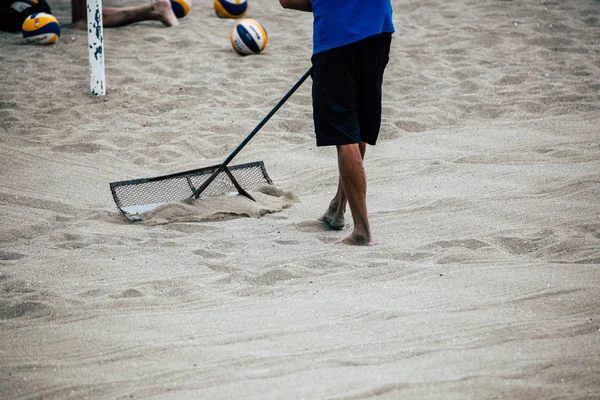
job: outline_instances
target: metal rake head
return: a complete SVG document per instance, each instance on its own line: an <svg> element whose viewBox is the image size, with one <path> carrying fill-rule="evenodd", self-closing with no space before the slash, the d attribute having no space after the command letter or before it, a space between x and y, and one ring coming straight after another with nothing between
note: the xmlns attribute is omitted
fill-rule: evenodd
<svg viewBox="0 0 600 400"><path fill-rule="evenodd" d="M184 201L194 196L197 191L219 168L223 169L200 194L204 196L221 196L234 191L253 199L248 192L264 184L273 184L267 173L263 161L257 161L223 168L222 164L158 177L130 180L110 183L110 187L115 203L123 215L129 220L138 222L142 220L141 214L151 210L165 203Z"/></svg>

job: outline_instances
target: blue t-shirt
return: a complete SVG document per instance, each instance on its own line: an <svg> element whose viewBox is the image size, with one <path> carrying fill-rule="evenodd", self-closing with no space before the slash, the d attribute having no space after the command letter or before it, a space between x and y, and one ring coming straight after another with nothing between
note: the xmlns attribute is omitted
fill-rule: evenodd
<svg viewBox="0 0 600 400"><path fill-rule="evenodd" d="M394 26L392 20L392 9L390 0L312 0L313 18L313 54L359 41L368 37L385 32L394 32Z"/></svg>

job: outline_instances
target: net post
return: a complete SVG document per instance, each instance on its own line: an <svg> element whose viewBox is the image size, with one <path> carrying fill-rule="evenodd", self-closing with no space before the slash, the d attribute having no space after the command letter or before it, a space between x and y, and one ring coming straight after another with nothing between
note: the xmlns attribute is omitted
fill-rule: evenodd
<svg viewBox="0 0 600 400"><path fill-rule="evenodd" d="M102 21L102 0L86 0L87 10L88 44L90 77L90 91L92 95L100 96L104 96L106 91L105 79L104 62L103 24Z"/></svg>

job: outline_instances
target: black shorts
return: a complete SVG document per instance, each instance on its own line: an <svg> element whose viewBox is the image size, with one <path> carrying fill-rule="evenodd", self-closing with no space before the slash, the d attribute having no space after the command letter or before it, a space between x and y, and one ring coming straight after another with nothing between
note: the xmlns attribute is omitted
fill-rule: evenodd
<svg viewBox="0 0 600 400"><path fill-rule="evenodd" d="M388 62L392 33L382 33L350 44L312 55L313 70L312 75L313 84L312 89L314 123L317 142L317 146L350 144L364 142L375 146L380 129L382 105L381 107L382 94L381 90L384 70Z"/></svg>

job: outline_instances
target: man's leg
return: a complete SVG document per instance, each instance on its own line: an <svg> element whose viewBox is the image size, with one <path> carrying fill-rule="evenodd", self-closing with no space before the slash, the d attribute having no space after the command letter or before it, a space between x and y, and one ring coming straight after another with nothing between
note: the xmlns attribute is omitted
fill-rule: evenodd
<svg viewBox="0 0 600 400"><path fill-rule="evenodd" d="M344 192L341 175L338 182L338 186L336 194L331 201L327 210L320 220L328 224L329 227L337 230L342 229L345 225L345 217L344 217L346 210L347 198ZM364 159L366 148L366 143L360 141L359 148L362 160Z"/></svg>
<svg viewBox="0 0 600 400"><path fill-rule="evenodd" d="M161 22L166 26L174 26L178 25L178 21L171 7L170 0L158 0L152 3L138 6L118 8L104 7L102 11L103 26L107 28L123 26L139 22L151 20L157 20ZM72 8L73 24L76 29L87 29L87 22L86 4L85 0L72 0Z"/></svg>
<svg viewBox="0 0 600 400"><path fill-rule="evenodd" d="M368 218L366 200L366 193L367 187L366 176L363 165L363 156L359 144L337 145L339 172L344 194L350 207L354 224L353 232L341 242L345 244L368 246L366 245L373 245Z"/></svg>

